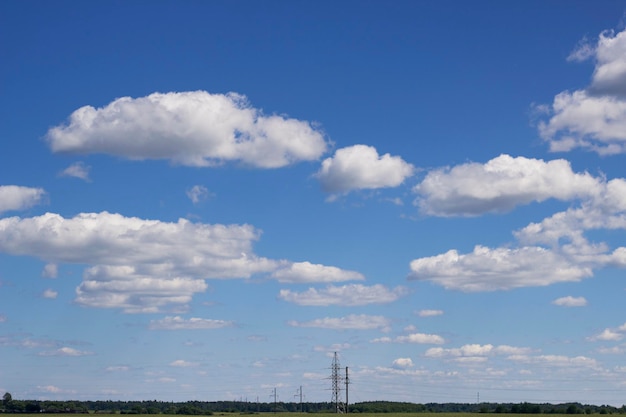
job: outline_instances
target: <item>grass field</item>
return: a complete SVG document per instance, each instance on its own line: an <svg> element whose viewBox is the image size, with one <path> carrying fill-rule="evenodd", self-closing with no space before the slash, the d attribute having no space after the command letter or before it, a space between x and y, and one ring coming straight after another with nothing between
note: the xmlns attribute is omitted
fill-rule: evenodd
<svg viewBox="0 0 626 417"><path fill-rule="evenodd" d="M445 412L441 413L430 413L426 412L424 413L354 413L353 416L366 417L486 417L484 413ZM235 417L242 416L253 416L257 414L262 416L269 417L273 415L279 415L283 417L337 417L337 413L288 413L290 412L245 414L235 413L225 413L217 412L212 415L215 416ZM501 413L497 414L492 414L493 416L504 417L537 417L538 414ZM56 413L48 415L56 417L78 417L83 414L74 414ZM180 415L156 414L145 414L145 416L157 417L185 417ZM24 417L42 417L43 412L35 414L18 414L15 416ZM114 415L112 414L98 414L104 417ZM138 415L126 415L130 417L134 417Z"/></svg>

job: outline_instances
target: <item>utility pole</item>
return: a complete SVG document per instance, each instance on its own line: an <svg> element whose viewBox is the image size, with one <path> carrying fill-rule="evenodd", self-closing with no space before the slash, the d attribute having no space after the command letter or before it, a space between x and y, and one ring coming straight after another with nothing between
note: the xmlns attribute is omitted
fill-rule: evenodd
<svg viewBox="0 0 626 417"><path fill-rule="evenodd" d="M335 405L335 409L336 413L343 413L344 409L343 404L341 400L341 386L340 388L342 376L340 374L340 367L337 352L335 352L331 368L332 370L331 376L332 386L332 400ZM347 380L346 385L347 387Z"/></svg>
<svg viewBox="0 0 626 417"><path fill-rule="evenodd" d="M300 412L303 413L303 396L302 385L301 387L300 385L298 394L294 395L294 397L298 397L299 395L300 405Z"/></svg>
<svg viewBox="0 0 626 417"><path fill-rule="evenodd" d="M273 396L274 402L274 413L276 413L277 409L277 390L275 387L273 390L273 394L270 396Z"/></svg>
<svg viewBox="0 0 626 417"><path fill-rule="evenodd" d="M348 367L346 367L345 370L345 390L346 394L345 403L345 413L347 414L349 411L348 389L349 381L348 371Z"/></svg>

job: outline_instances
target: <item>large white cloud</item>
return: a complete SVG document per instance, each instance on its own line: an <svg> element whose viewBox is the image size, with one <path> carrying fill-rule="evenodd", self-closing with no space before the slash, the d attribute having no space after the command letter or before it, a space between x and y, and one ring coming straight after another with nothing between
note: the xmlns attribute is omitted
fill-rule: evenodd
<svg viewBox="0 0 626 417"><path fill-rule="evenodd" d="M136 160L153 159L165 159L177 164L192 166L210 166L229 161L238 161L250 166L262 168L276 168L300 161L318 160L328 148L323 134L308 122L276 115L266 116L261 111L250 106L245 96L233 93L225 94L213 94L203 91L175 93L155 93L145 97L135 98L125 97L117 99L102 108L87 106L81 107L71 114L67 124L56 126L48 131L47 139L53 152L85 154L102 153Z"/></svg>
<svg viewBox="0 0 626 417"><path fill-rule="evenodd" d="M592 269L584 265L578 265L572 262L565 256L554 251L540 247L523 247L515 249L503 248L490 248L482 246L476 246L473 252L466 254L460 254L455 250L451 250L443 254L415 259L410 264L411 272L409 279L431 281L446 288L468 292L473 292L503 290L531 286L544 286L560 282L573 282L592 276Z"/></svg>
<svg viewBox="0 0 626 417"><path fill-rule="evenodd" d="M470 344L455 348L449 348L449 349L438 347L429 349L425 352L425 356L431 358L448 358L471 357L481 357L497 355L513 356L514 355L527 355L533 351L529 348L504 345L495 346L491 344L479 345L481 344Z"/></svg>
<svg viewBox="0 0 626 417"><path fill-rule="evenodd" d="M416 203L424 214L443 216L464 215L468 216L482 214L488 212L506 212L519 205L542 201L553 198L565 201L588 196L597 192L601 181L586 173L574 173L568 161L561 159L546 162L542 160L501 155L484 164L476 163L468 163L449 168L439 169L429 172L421 183L414 187L414 192L419 194Z"/></svg>
<svg viewBox="0 0 626 417"><path fill-rule="evenodd" d="M206 290L205 278L246 278L255 273L273 271L279 263L254 255L251 244L259 238L259 231L248 225L213 225L194 223L181 219L175 224L102 212L98 213L83 213L68 219L51 213L31 218L12 217L0 219L0 251L11 254L35 256L49 262L94 265L85 271L83 282L77 289L77 302L91 306L124 308L127 312L142 311L155 311L167 304L186 304L192 294Z"/></svg>
<svg viewBox="0 0 626 417"><path fill-rule="evenodd" d="M595 57L595 68L591 83L586 90L566 91L559 93L548 108L550 119L539 123L539 131L542 138L549 142L551 151L569 151L576 148L583 148L602 154L626 153L626 30L616 34L612 31L606 31L599 35L597 44L582 43L570 56L570 60L582 60Z"/></svg>
<svg viewBox="0 0 626 417"><path fill-rule="evenodd" d="M408 293L406 287L397 287L394 289L389 289L383 285L379 284L371 286L366 286L359 284L350 284L342 286L329 286L324 289L319 290L314 288L310 288L304 292L297 292L289 290L280 290L279 297L286 301L300 305L315 306L326 306L333 305L354 306L389 303L394 301Z"/></svg>
<svg viewBox="0 0 626 417"><path fill-rule="evenodd" d="M207 290L205 279L247 278L260 273L274 273L274 278L284 282L332 282L364 278L359 273L325 265L272 260L253 254L253 243L260 238L260 231L249 225L228 225L195 223L182 219L175 222L163 222L103 212L99 213L82 213L70 219L51 213L31 218L12 217L0 219L0 251L11 254L34 256L52 264L67 263L90 265L83 274L83 281L76 290L76 302L86 306L105 308L120 308L129 313L161 311L174 306L180 310L191 301L193 294Z"/></svg>
<svg viewBox="0 0 626 417"><path fill-rule="evenodd" d="M250 225L215 225L196 223L181 219L174 223L143 219L105 212L97 213L81 213L70 219L52 213L30 218L9 217L0 220L0 251L16 255L32 255L51 262L119 266L136 266L134 273L146 272L158 275L185 276L191 274L205 278L230 278L247 277L256 272L272 270L277 266L273 261L257 257L252 252L252 243L259 238L260 232Z"/></svg>
<svg viewBox="0 0 626 417"><path fill-rule="evenodd" d="M45 194L44 190L40 188L35 188L11 185L0 186L0 213L8 211L13 211L26 209L40 203Z"/></svg>
<svg viewBox="0 0 626 417"><path fill-rule="evenodd" d="M324 160L320 169L316 175L325 191L332 193L343 193L360 189L373 189L398 186L403 183L406 178L412 176L414 172L414 167L397 156L386 154L380 156L374 147L363 145L355 145L337 150L334 156Z"/></svg>
<svg viewBox="0 0 626 417"><path fill-rule="evenodd" d="M425 180L415 190L423 194L418 203L423 211L438 215L473 214L510 209L516 205L553 198L564 200L578 200L580 205L555 214L537 223L532 223L514 233L517 244L493 248L477 245L473 252L465 254L452 250L442 254L415 259L410 263L411 272L409 279L428 280L446 288L469 292L501 290L532 286L543 286L561 282L573 282L592 276L595 269L607 267L626 268L626 247L611 248L605 243L590 243L585 235L588 230L617 229L626 230L626 180L619 178L608 181L601 177L594 177L586 173L574 173L567 161L559 160L547 162L503 155L483 165L472 163L428 174Z"/></svg>

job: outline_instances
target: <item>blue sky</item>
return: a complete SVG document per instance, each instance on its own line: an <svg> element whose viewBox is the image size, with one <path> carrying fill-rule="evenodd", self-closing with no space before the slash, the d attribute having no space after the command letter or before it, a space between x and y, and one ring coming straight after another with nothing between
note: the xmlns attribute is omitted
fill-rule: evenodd
<svg viewBox="0 0 626 417"><path fill-rule="evenodd" d="M294 401L300 385L307 401L329 401L332 354L351 370L350 401L475 402L567 402L622 405L626 379L626 319L624 297L626 206L626 37L623 2L371 1L58 2L6 1L0 4L0 349L0 391L10 391L14 398L56 399L269 400L275 387L280 401Z"/></svg>

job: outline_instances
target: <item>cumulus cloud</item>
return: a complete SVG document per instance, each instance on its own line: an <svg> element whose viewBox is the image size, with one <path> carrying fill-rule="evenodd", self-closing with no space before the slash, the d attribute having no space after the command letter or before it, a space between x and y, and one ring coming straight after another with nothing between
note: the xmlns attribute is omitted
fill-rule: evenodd
<svg viewBox="0 0 626 417"><path fill-rule="evenodd" d="M325 328L328 329L343 330L347 329L366 330L379 329L384 331L388 330L391 324L390 320L382 316L374 316L362 314L360 315L352 315L336 318L327 317L305 322L300 322L292 320L287 322L289 326L296 327Z"/></svg>
<svg viewBox="0 0 626 417"><path fill-rule="evenodd" d="M600 333L590 338L591 341L617 341L621 340L624 336L623 334L619 332L612 329L605 329Z"/></svg>
<svg viewBox="0 0 626 417"><path fill-rule="evenodd" d="M232 321L198 318L193 318L185 319L179 316L169 316L159 320L151 320L149 327L152 330L199 330L216 329L226 327L230 327L234 325Z"/></svg>
<svg viewBox="0 0 626 417"><path fill-rule="evenodd" d="M440 347L430 348L425 352L425 356L431 358L461 358L484 357L498 355L503 355L509 357L514 356L518 357L529 354L533 351L529 348L504 345L495 346L490 344L483 345L477 344L469 344L456 348L442 348Z"/></svg>
<svg viewBox="0 0 626 417"><path fill-rule="evenodd" d="M199 185L195 185L186 191L187 197L195 204L196 204L211 197L212 195L206 187Z"/></svg>
<svg viewBox="0 0 626 417"><path fill-rule="evenodd" d="M583 297L577 297L567 296L563 297L553 300L552 304L559 306L566 307L583 307L587 305L587 300Z"/></svg>
<svg viewBox="0 0 626 417"><path fill-rule="evenodd" d="M332 193L345 193L353 190L366 189L375 189L389 187L396 187L403 183L405 179L413 175L414 167L397 156L386 154L380 156L374 147L363 145L356 145L338 149L333 156L323 160L321 168L315 175L320 181L324 191Z"/></svg>
<svg viewBox="0 0 626 417"><path fill-rule="evenodd" d="M344 270L336 267L310 263L311 262L299 262L291 263L278 269L272 273L272 277L283 283L313 283L338 282L356 280L364 280L364 276L360 273L354 271Z"/></svg>
<svg viewBox="0 0 626 417"><path fill-rule="evenodd" d="M415 202L424 214L439 216L472 216L492 212L500 213L509 211L517 206L546 200L552 198L565 201L586 197L598 189L599 180L587 173L574 173L568 161L561 159L546 162L542 160L501 155L484 164L476 163L468 163L449 168L438 169L429 172L421 183L414 187L413 191L419 195Z"/></svg>
<svg viewBox="0 0 626 417"><path fill-rule="evenodd" d="M289 290L280 290L279 298L298 305L317 306L341 305L348 306L358 306L372 304L383 304L392 302L407 294L408 290L404 287L399 286L393 289L389 289L383 285L379 284L371 286L366 286L359 284L352 284L341 286L329 286L324 289L319 290L314 288L310 288L304 292L297 292Z"/></svg>
<svg viewBox="0 0 626 417"><path fill-rule="evenodd" d="M429 280L448 289L459 290L465 292L473 292L503 290L531 286L544 286L560 282L575 282L593 275L591 268L574 264L560 254L541 247L524 247L516 249L502 248L490 248L477 245L472 253L460 254L455 250L451 250L443 254L430 257L425 257L413 260L410 264L411 272L408 279L415 280Z"/></svg>
<svg viewBox="0 0 626 417"><path fill-rule="evenodd" d="M393 366L394 368L403 369L409 368L413 366L413 361L409 358L398 358L393 361Z"/></svg>
<svg viewBox="0 0 626 417"><path fill-rule="evenodd" d="M512 355L507 358L518 363L537 364L547 366L569 368L598 368L598 363L595 359L583 356L579 356L571 357L563 355L538 355L534 356L521 354L522 355Z"/></svg>
<svg viewBox="0 0 626 417"><path fill-rule="evenodd" d="M585 90L565 91L556 95L552 104L549 108L550 119L539 123L539 132L542 138L548 142L552 151L569 151L579 147L606 155L626 152L626 32L606 31L600 34L595 45L585 39L570 55L569 60L580 61L591 58L595 58L595 67L591 83Z"/></svg>
<svg viewBox="0 0 626 417"><path fill-rule="evenodd" d="M612 249L605 243L590 243L585 236L585 231L605 229L626 229L626 180L619 178L608 181L602 177L593 177L588 174L573 173L568 162L560 160L547 162L517 158L513 165L518 165L519 171L504 169L506 180L498 181L498 175L490 177L485 168L496 161L510 168L511 157L501 156L484 165L468 164L442 172L429 180L430 173L417 191L429 192L418 202L424 211L440 215L477 214L489 211L497 211L530 201L542 201L550 197L565 200L579 199L580 205L555 214L537 223L532 223L514 232L518 244L494 248L477 245L471 253L462 254L453 249L443 254L415 259L411 262L409 279L428 280L448 288L469 292L501 290L532 286L543 286L561 282L573 282L593 276L594 269L609 267L626 268L626 247ZM480 192L478 182L491 185L482 187L492 191Z"/></svg>
<svg viewBox="0 0 626 417"><path fill-rule="evenodd" d="M49 129L46 138L53 152L80 154L102 153L135 160L160 159L187 166L206 167L232 161L259 168L277 168L301 161L317 160L326 152L327 144L323 134L308 122L276 115L264 115L261 110L251 107L245 96L236 93L222 94L211 94L205 91L155 93L145 97L135 98L128 97L118 98L102 108L87 106L81 107L71 114L67 123Z"/></svg>
<svg viewBox="0 0 626 417"><path fill-rule="evenodd" d="M588 338L588 340L593 341L618 341L623 339L626 335L626 322L624 324L616 328L607 328L598 334L595 335Z"/></svg>
<svg viewBox="0 0 626 417"><path fill-rule="evenodd" d="M72 177L81 179L85 181L90 181L89 175L91 167L86 165L82 162L76 162L68 167L62 171L59 175L65 177Z"/></svg>
<svg viewBox="0 0 626 417"><path fill-rule="evenodd" d="M11 185L0 186L0 214L4 212L23 210L31 207L35 205L40 204L46 193L42 188L35 188Z"/></svg>
<svg viewBox="0 0 626 417"><path fill-rule="evenodd" d="M174 223L140 219L104 212L99 213L83 213L69 219L51 213L31 218L15 217L0 219L0 251L11 254L35 256L51 263L92 264L85 271L82 284L77 288L77 302L86 306L121 308L128 312L154 312L169 304L183 305L189 302L193 294L207 289L205 278L246 278L256 273L274 271L278 262L255 256L252 251L252 243L259 238L260 232L248 225L215 225L195 223L182 219Z"/></svg>

